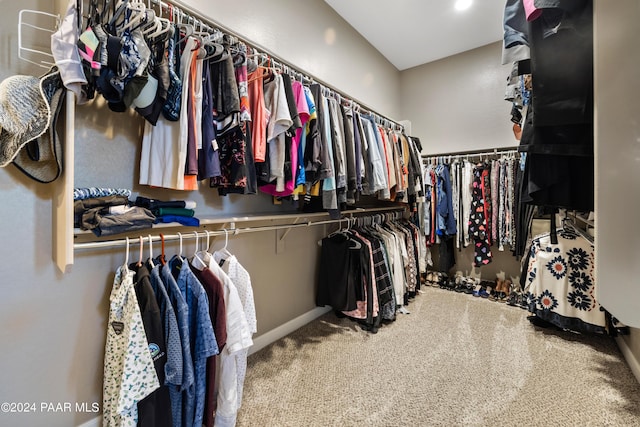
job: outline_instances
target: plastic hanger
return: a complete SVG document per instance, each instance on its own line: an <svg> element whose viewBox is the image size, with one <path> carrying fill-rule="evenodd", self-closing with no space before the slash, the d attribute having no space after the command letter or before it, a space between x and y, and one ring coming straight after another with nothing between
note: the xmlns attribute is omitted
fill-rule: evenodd
<svg viewBox="0 0 640 427"><path fill-rule="evenodd" d="M123 32L136 26L144 19L146 20L150 20L156 15L152 10L148 11L144 3L134 2L129 2L125 7L131 11L129 18L119 30L119 33Z"/></svg>
<svg viewBox="0 0 640 427"><path fill-rule="evenodd" d="M176 23L176 25L180 31L184 33L184 36L178 40L178 45L185 41L188 37L192 35L194 31L194 27L189 23L188 22L186 23L182 22L182 18L183 20L185 16L184 14L180 15L181 12L177 11L175 12L179 14L178 15L180 21Z"/></svg>
<svg viewBox="0 0 640 427"><path fill-rule="evenodd" d="M155 266L153 262L153 252L152 237L149 233L148 237L149 243L149 265L150 265L152 269L156 267Z"/></svg>
<svg viewBox="0 0 640 427"><path fill-rule="evenodd" d="M165 248L165 241L164 236L161 232L159 235L161 240L161 250L160 261L163 266L166 265Z"/></svg>
<svg viewBox="0 0 640 427"><path fill-rule="evenodd" d="M229 234L227 229L224 229L225 235L225 243L222 249L219 250L214 253L214 259L218 262L223 261L223 263L227 259L233 256L233 254L227 249L228 245L228 234Z"/></svg>
<svg viewBox="0 0 640 427"><path fill-rule="evenodd" d="M159 21L157 16L154 16L152 20L151 18L147 24L142 26L142 27L141 31L144 37L150 38L149 35L158 30L158 28L161 24L161 22Z"/></svg>
<svg viewBox="0 0 640 427"><path fill-rule="evenodd" d="M200 257L198 253L199 243L199 236L197 231L194 232L196 241L195 244L195 248L193 256L194 260L200 261L198 262L200 263L192 262L193 266L199 270L203 270L206 267L208 267L208 264Z"/></svg>
<svg viewBox="0 0 640 427"><path fill-rule="evenodd" d="M350 229L351 219L348 219L346 233L349 237L349 241L350 243L349 248L351 249L358 250L362 248L362 244L358 241L354 239L354 235L350 231Z"/></svg>
<svg viewBox="0 0 640 427"><path fill-rule="evenodd" d="M143 264L143 237L141 236L139 236L139 259L136 265L138 266L136 267L141 267Z"/></svg>
<svg viewBox="0 0 640 427"><path fill-rule="evenodd" d="M182 258L183 246L183 238L181 233L179 232L177 232L177 233L179 237L179 250L178 257L181 258Z"/></svg>
<svg viewBox="0 0 640 427"><path fill-rule="evenodd" d="M127 273L129 272L129 260L130 246L130 242L129 237L126 237L126 252L125 259L124 268Z"/></svg>
<svg viewBox="0 0 640 427"><path fill-rule="evenodd" d="M344 230L342 228L342 223L343 219L341 217L339 220L339 224L338 229L337 229L326 237L331 237L344 233Z"/></svg>
<svg viewBox="0 0 640 427"><path fill-rule="evenodd" d="M157 17L157 15L154 19L153 24L143 31L143 35L148 39L153 39L163 34L168 33L171 28L171 22L167 18Z"/></svg>
<svg viewBox="0 0 640 427"><path fill-rule="evenodd" d="M206 236L206 243L204 251L209 251L210 243L210 232L207 230L205 230Z"/></svg>

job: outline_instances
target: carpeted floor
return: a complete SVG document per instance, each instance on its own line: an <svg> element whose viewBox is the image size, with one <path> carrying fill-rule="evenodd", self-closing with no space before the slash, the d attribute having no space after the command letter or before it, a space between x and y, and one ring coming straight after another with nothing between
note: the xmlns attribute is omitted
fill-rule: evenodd
<svg viewBox="0 0 640 427"><path fill-rule="evenodd" d="M525 310L455 292L428 287L409 305L410 315L400 315L394 323L382 327L376 335L362 331L354 322L328 314L250 356L242 406L238 418L237 426L323 426L636 426L640 425L640 387L612 338L588 336L531 326Z"/></svg>

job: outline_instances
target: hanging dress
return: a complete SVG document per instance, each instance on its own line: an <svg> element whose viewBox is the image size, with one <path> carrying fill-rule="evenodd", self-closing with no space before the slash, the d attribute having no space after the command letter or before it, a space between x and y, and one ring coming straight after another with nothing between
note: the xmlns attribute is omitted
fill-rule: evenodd
<svg viewBox="0 0 640 427"><path fill-rule="evenodd" d="M492 260L492 255L490 247L487 225L484 199L483 184L483 168L480 166L474 169L474 179L472 185L472 195L471 212L469 220L469 233L472 237L474 241L474 266L478 267L489 264Z"/></svg>

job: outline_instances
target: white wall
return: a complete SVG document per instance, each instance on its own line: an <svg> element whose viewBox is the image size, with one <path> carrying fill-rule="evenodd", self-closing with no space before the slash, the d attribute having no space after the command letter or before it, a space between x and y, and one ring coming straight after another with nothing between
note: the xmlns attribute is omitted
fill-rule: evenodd
<svg viewBox="0 0 640 427"><path fill-rule="evenodd" d="M501 41L437 61L401 71L400 107L401 118L412 121L412 134L421 138L424 153L432 154L518 145L511 130L510 114L511 104L503 100L506 86L506 80L511 70L510 66L501 66Z"/></svg>
<svg viewBox="0 0 640 427"><path fill-rule="evenodd" d="M215 0L189 0L182 2L200 11L205 15L273 52L331 85L344 90L351 96L383 114L397 120L403 119L399 115L399 72L348 24L323 1L278 0L274 1L244 0L233 1Z"/></svg>
<svg viewBox="0 0 640 427"><path fill-rule="evenodd" d="M640 14L638 3L632 0L621 0L611 4L600 1L594 2L594 42L596 185L596 274L599 287L597 297L602 305L625 324L640 328L640 299L638 295L638 278L640 274L640 229L637 224L637 212L640 207L640 124L637 112L637 100L640 93L640 84L637 77L640 66L640 54L636 42L640 36L640 28L637 24ZM622 338L622 342L628 346L636 367L640 366L640 329L632 329L630 335Z"/></svg>
<svg viewBox="0 0 640 427"><path fill-rule="evenodd" d="M76 252L75 264L69 274L58 273L52 261L52 186L39 184L26 178L13 165L0 170L0 258L4 261L0 267L0 331L2 378L0 385L0 402L37 402L39 410L34 414L0 414L0 426L29 426L67 427L81 424L97 415L92 413L42 413L39 409L40 402L101 402L103 355L109 294L115 268L124 261L124 251ZM256 1L219 1L190 3L288 60L374 108L382 114L398 115L398 101L399 73L321 0L306 1L302 9L299 2L280 0ZM98 102L77 108L76 149L76 186L124 186L158 199L189 198L198 201L198 216L290 210L287 206L274 207L267 196L246 197L237 195L222 198L205 188L193 193L167 192L142 188L136 184L142 120L138 116L114 114ZM317 272L318 241L324 231L320 226L307 229L293 229L286 238L284 253L275 255L275 232L240 235L230 239L229 247L252 274L260 335L314 308L314 285ZM54 0L24 0L20 2L2 0L0 20L0 80L14 74L39 74L43 71L19 61L17 57L17 32L18 10L22 8L54 11ZM325 44L325 30L335 29L335 44ZM178 251L174 244L167 249L171 254ZM193 250L193 240L184 249Z"/></svg>
<svg viewBox="0 0 640 427"><path fill-rule="evenodd" d="M504 101L505 83L511 67L501 65L501 43L499 42L409 69L401 72L401 116L411 122L413 135L421 139L424 154L432 154L518 145L512 134L510 118L511 103ZM512 277L520 276L520 264L509 251L501 252L493 247L493 262L481 269L482 277L487 280L495 280L496 274L503 272ZM451 271L471 272L474 254L472 245L455 254L457 263Z"/></svg>

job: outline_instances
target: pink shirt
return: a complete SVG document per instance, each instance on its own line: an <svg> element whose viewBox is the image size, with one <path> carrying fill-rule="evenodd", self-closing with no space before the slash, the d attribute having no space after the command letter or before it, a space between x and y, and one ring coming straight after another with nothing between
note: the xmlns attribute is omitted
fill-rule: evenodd
<svg viewBox="0 0 640 427"><path fill-rule="evenodd" d="M310 117L308 105L304 91L303 85L298 81L294 81L292 84L293 93L299 117L302 124L302 127L296 130L296 134L292 139L290 158L291 158L292 178L293 179L286 182L284 191L280 192L276 191L276 185L270 184L260 187L260 190L266 193L276 196L284 197L292 194L295 187L296 175L298 164L298 149L302 134L305 129L306 124Z"/></svg>
<svg viewBox="0 0 640 427"><path fill-rule="evenodd" d="M523 0L525 11L527 21L532 21L536 19L541 15L543 10L539 8L535 7L534 0Z"/></svg>

